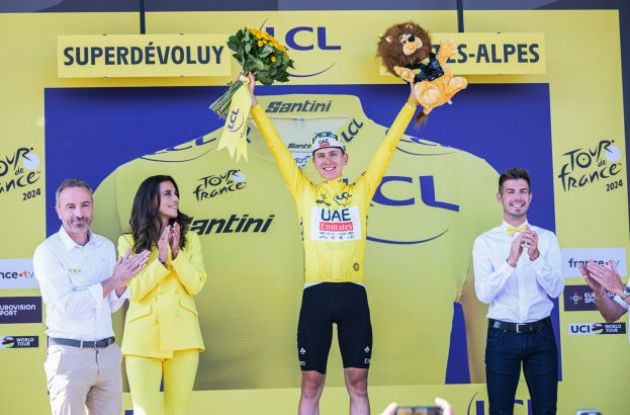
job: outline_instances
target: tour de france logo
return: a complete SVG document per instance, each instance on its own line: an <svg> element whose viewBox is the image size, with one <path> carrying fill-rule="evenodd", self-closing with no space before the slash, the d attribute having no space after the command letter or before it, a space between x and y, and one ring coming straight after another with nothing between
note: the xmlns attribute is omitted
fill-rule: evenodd
<svg viewBox="0 0 630 415"><path fill-rule="evenodd" d="M238 169L230 169L222 173L212 174L198 179L196 186L193 191L196 200L199 202L212 199L218 196L231 193L245 188L247 184L247 180L245 174Z"/></svg>
<svg viewBox="0 0 630 415"><path fill-rule="evenodd" d="M25 201L31 199L41 196L41 188L39 182L41 178L40 159L32 147L19 147L14 151L0 155L0 199L11 193L21 195L21 200Z"/></svg>
<svg viewBox="0 0 630 415"><path fill-rule="evenodd" d="M587 186L599 184L606 187L606 191L611 191L623 187L623 180L616 175L624 171L621 150L614 144L615 140L603 139L592 147L582 147L576 148L567 152L562 155L564 162L557 177L561 183L563 191L567 192L576 190Z"/></svg>

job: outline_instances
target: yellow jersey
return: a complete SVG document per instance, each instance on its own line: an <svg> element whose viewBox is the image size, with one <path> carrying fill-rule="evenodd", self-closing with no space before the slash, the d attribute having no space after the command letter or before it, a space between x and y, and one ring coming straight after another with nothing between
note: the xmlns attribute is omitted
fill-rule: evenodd
<svg viewBox="0 0 630 415"><path fill-rule="evenodd" d="M397 144L414 114L417 105L406 103L393 123L367 169L355 182L348 184L347 179L322 180L319 184L312 183L302 172L273 125L259 104L251 110L251 114L278 164L281 173L295 201L302 230L304 250L304 273L305 283L332 282L364 282L364 259L368 209L373 196L388 166Z"/></svg>

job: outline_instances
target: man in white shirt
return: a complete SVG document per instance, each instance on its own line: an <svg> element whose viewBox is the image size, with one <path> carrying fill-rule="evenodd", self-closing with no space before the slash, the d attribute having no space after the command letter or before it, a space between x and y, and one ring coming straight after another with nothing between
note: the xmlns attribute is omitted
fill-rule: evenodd
<svg viewBox="0 0 630 415"><path fill-rule="evenodd" d="M491 415L513 414L514 400L522 364L532 403L534 415L552 415L556 413L558 372L558 357L554 334L549 317L554 305L550 298L557 298L563 289L560 248L554 233L527 223L527 214L532 198L529 175L526 169L513 168L500 175L497 200L503 207L503 223L476 238L473 247L473 256L475 276L475 290L480 301L489 305L488 315L489 323L485 358L488 395Z"/></svg>
<svg viewBox="0 0 630 415"><path fill-rule="evenodd" d="M630 303L630 281L626 284L624 284L613 261L608 261L607 266L601 265L594 261L590 261L586 264L580 264L579 269L586 282L593 291L596 299L596 304L601 314L607 322L612 322L616 321L629 311ZM607 295L607 293L614 294L612 298ZM630 332L629 337L630 342Z"/></svg>
<svg viewBox="0 0 630 415"><path fill-rule="evenodd" d="M36 248L33 258L34 271L40 286L42 298L47 308L46 318L48 341L48 354L45 365L52 414L81 415L86 405L90 415L118 415L121 411L122 401L121 356L119 347L115 343L110 314L121 306L126 297L126 285L147 263L148 251L131 257L129 252L117 261L114 246L109 240L90 231L93 209L92 191L85 182L77 179L67 179L58 188L56 194L56 211L62 223L61 229L47 239Z"/></svg>

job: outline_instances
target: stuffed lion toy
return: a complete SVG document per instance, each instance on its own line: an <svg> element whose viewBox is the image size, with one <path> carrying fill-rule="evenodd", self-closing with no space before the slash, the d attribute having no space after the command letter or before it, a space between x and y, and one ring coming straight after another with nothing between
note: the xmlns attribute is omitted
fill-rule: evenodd
<svg viewBox="0 0 630 415"><path fill-rule="evenodd" d="M428 32L418 25L412 22L406 22L390 27L380 39L378 45L378 52L383 64L389 72L411 83L415 83L414 89L416 98L424 108L418 119L420 123L433 109L446 103L451 103L451 98L458 92L468 86L465 78L458 76L453 76L452 72L444 67L448 59L456 54L456 46L453 40L442 43L436 56L432 51L431 40ZM414 70L419 70L418 74Z"/></svg>

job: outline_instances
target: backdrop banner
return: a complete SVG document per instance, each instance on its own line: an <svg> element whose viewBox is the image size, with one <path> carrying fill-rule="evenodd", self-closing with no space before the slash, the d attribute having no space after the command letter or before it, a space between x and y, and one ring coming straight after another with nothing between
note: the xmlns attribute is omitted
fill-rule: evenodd
<svg viewBox="0 0 630 415"><path fill-rule="evenodd" d="M180 210L194 218L190 230L199 234L208 275L207 285L196 298L206 350L201 356L190 412L294 414L299 394L300 373L296 350L296 331L303 281L302 245L295 205L255 124L248 120L248 161L235 161L216 147L224 122L208 108L237 74L225 42L238 28L261 26L287 45L296 64L289 84L257 87L258 99L306 175L316 180L308 145L317 131L335 131L351 154L346 176L352 181L363 172L410 91L401 80L382 72L375 56L378 37L390 25L412 19L435 34L434 44L451 37L461 42L450 69L467 77L470 85L448 104L434 110L420 130L410 125L369 208L365 270L374 334L370 379L371 408L376 414L388 403L429 404L437 394L453 402L458 414L487 415L484 364L487 308L477 300L472 286L471 253L473 238L502 221L496 198L498 174L510 167L526 167L531 172L533 200L528 221L557 233L563 252L564 291L551 314L561 356L558 413L569 414L582 407L597 407L607 414L624 413L630 360L625 320L606 324L594 306L593 295L576 270L583 260L615 260L625 279L628 242L627 184L618 17L617 11L467 11L465 35L456 34L456 11L271 12L151 13L149 29L155 33L186 33L152 45L168 56L175 72L154 72L146 47L151 39L137 36L121 41L136 30L136 13L0 14L0 50L6 58L0 70L0 201L3 207L0 270L0 365L12 379L3 386L3 408L8 412L47 413L48 404L43 366L46 348L41 301L30 261L35 246L61 226L54 210L54 189L67 177L83 177L95 190L94 231L115 241L128 230L131 202L141 180L153 174L171 174L180 186ZM346 412L347 400L336 337L330 353L322 413ZM180 68L175 46L205 59L204 45L209 45L206 72L173 76ZM143 55L136 74L119 54L142 45ZM524 379L517 392L516 413L532 414ZM597 80L584 77L584 60L597 63ZM113 316L120 341L124 310ZM124 395L124 409L131 409L129 394Z"/></svg>

